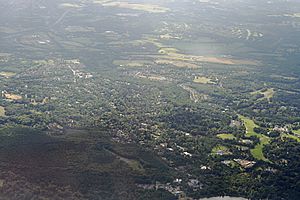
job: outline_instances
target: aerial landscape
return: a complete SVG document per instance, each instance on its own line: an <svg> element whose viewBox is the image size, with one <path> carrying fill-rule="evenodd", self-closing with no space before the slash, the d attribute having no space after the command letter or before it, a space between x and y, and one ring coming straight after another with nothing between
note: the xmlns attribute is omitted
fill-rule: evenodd
<svg viewBox="0 0 300 200"><path fill-rule="evenodd" d="M0 200L50 199L91 200L189 200L300 199L300 0L9 0L0 0Z"/></svg>

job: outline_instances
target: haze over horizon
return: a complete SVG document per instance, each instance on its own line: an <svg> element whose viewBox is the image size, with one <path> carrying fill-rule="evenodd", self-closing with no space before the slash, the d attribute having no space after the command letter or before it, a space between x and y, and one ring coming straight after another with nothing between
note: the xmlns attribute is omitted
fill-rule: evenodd
<svg viewBox="0 0 300 200"><path fill-rule="evenodd" d="M55 199L147 200L193 200L293 199L300 199L300 60L300 2L295 0L67 0L0 0L0 200Z"/></svg>

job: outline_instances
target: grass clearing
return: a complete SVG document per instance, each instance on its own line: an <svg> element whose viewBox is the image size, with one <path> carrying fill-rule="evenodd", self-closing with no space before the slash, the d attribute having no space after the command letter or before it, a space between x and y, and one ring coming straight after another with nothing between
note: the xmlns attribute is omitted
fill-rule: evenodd
<svg viewBox="0 0 300 200"><path fill-rule="evenodd" d="M293 130L292 132L298 135L300 135L300 129L296 130Z"/></svg>
<svg viewBox="0 0 300 200"><path fill-rule="evenodd" d="M83 32L95 32L95 28L93 27L89 27L73 26L69 26L65 28L65 30L72 33Z"/></svg>
<svg viewBox="0 0 300 200"><path fill-rule="evenodd" d="M114 63L112 64L122 67L143 67L150 64L154 64L150 61L146 60L116 60L112 62Z"/></svg>
<svg viewBox="0 0 300 200"><path fill-rule="evenodd" d="M282 134L281 137L281 139L285 140L284 139L284 138L288 138L298 141L296 142L300 142L300 138L294 135L286 134Z"/></svg>
<svg viewBox="0 0 300 200"><path fill-rule="evenodd" d="M255 127L259 127L259 126L255 124L255 122L251 119L241 115L239 115L239 117L243 122L246 128L246 132L245 136L248 137L254 136L260 139L260 143L255 146L255 148L250 150L250 151L254 158L259 159L257 160L270 161L264 157L263 152L263 147L268 144L270 143L270 138L264 135L256 133L254 130Z"/></svg>
<svg viewBox="0 0 300 200"><path fill-rule="evenodd" d="M226 140L226 139L229 140L234 140L237 138L232 134L218 134L217 137L221 139Z"/></svg>
<svg viewBox="0 0 300 200"><path fill-rule="evenodd" d="M162 39L168 40L173 39L181 39L181 37L170 35L172 34L166 33L168 34L164 34L159 36L161 40Z"/></svg>
<svg viewBox="0 0 300 200"><path fill-rule="evenodd" d="M274 95L275 93L275 89L273 88L267 88L269 89L265 89L257 91L251 92L251 95L261 94L265 96L257 100L262 100L267 99L269 102L270 100Z"/></svg>
<svg viewBox="0 0 300 200"><path fill-rule="evenodd" d="M218 145L213 148L211 153L214 155L230 155L231 153L228 147L222 145Z"/></svg>
<svg viewBox="0 0 300 200"><path fill-rule="evenodd" d="M162 44L158 39L151 37L147 36L144 40L141 40L135 41L136 46L137 44L141 45L146 43L150 43L157 47L159 49L158 52L159 53L163 55L159 56L154 56L150 55L147 57L153 57L157 59L168 60L174 60L184 62L198 62L211 63L229 65L242 65L240 64L249 65L258 65L259 63L255 61L247 60L236 59L223 57L203 56L186 54L181 53L180 54L178 49L171 47L167 47Z"/></svg>
<svg viewBox="0 0 300 200"><path fill-rule="evenodd" d="M115 1L99 0L97 0L93 3L100 4L105 7L115 7L128 9L135 10L143 11L151 13L164 13L170 11L170 9L165 7L159 6L160 5L149 4L145 3L145 4L132 3Z"/></svg>
<svg viewBox="0 0 300 200"><path fill-rule="evenodd" d="M167 47L163 47L165 48L161 48L159 51L160 54L164 54L173 53L179 52L179 50L175 48Z"/></svg>
<svg viewBox="0 0 300 200"><path fill-rule="evenodd" d="M193 81L193 82L203 84L217 84L211 79L206 77L196 76Z"/></svg>
<svg viewBox="0 0 300 200"><path fill-rule="evenodd" d="M274 96L275 92L274 88L270 88L270 89L265 90L267 91L262 92L262 93L265 97L266 98L269 100Z"/></svg>
<svg viewBox="0 0 300 200"><path fill-rule="evenodd" d="M141 78L150 79L148 80L157 81L165 81L168 79L166 77L157 75L146 75L138 74L140 75L136 75L136 77Z"/></svg>
<svg viewBox="0 0 300 200"><path fill-rule="evenodd" d="M186 62L178 61L174 60L162 59L158 59L160 60L155 60L154 62L159 65L172 65L179 68L188 68L195 69L201 67L198 65Z"/></svg>
<svg viewBox="0 0 300 200"><path fill-rule="evenodd" d="M22 96L14 94L6 93L5 92L4 96L6 99L13 100L21 100L22 98Z"/></svg>
<svg viewBox="0 0 300 200"><path fill-rule="evenodd" d="M78 4L67 3L63 3L59 5L62 7L69 8L81 8L82 6Z"/></svg>
<svg viewBox="0 0 300 200"><path fill-rule="evenodd" d="M137 171L143 173L144 173L144 170L142 166L139 161L131 159L124 158L120 158L120 160L126 163L132 170Z"/></svg>
<svg viewBox="0 0 300 200"><path fill-rule="evenodd" d="M12 34L18 32L17 29L14 29L10 27L0 26L0 33ZM2 54L4 53L0 53L0 56L4 55Z"/></svg>
<svg viewBox="0 0 300 200"><path fill-rule="evenodd" d="M270 143L270 139L266 136L264 137L260 137L259 140L260 138L260 143L255 146L255 148L250 150L250 151L254 158L268 162L269 161L263 154L263 147L268 144Z"/></svg>
<svg viewBox="0 0 300 200"><path fill-rule="evenodd" d="M145 171L143 167L139 161L134 159L131 159L124 157L117 153L105 148L105 152L106 151L115 156L121 161L127 164L132 170L142 173L146 172Z"/></svg>
<svg viewBox="0 0 300 200"><path fill-rule="evenodd" d="M219 64L230 65L243 64L252 65L256 65L257 63L250 61L233 59L229 58L218 57L204 56L200 56L185 54L174 52L168 52L167 55L173 59L181 60L186 61L202 62Z"/></svg>
<svg viewBox="0 0 300 200"><path fill-rule="evenodd" d="M246 128L246 137L256 136L259 135L260 137L260 134L255 133L254 130L255 127L257 127L259 126L255 124L253 120L247 117L240 115L239 116L239 117L243 122Z"/></svg>
<svg viewBox="0 0 300 200"><path fill-rule="evenodd" d="M2 117L6 116L5 113L5 108L2 106L0 106L0 117Z"/></svg>
<svg viewBox="0 0 300 200"><path fill-rule="evenodd" d="M1 71L0 74L0 76L2 76L6 78L10 78L16 75L16 73L12 72Z"/></svg>
<svg viewBox="0 0 300 200"><path fill-rule="evenodd" d="M298 80L298 78L290 76L275 75L274 75L271 75L272 78L278 78L286 80L292 80L290 81L294 80Z"/></svg>
<svg viewBox="0 0 300 200"><path fill-rule="evenodd" d="M295 13L291 14L284 14L285 17L300 18L300 13Z"/></svg>

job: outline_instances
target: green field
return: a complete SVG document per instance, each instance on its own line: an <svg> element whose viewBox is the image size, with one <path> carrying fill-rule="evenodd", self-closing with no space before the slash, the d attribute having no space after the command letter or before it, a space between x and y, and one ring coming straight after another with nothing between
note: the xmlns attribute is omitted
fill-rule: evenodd
<svg viewBox="0 0 300 200"><path fill-rule="evenodd" d="M193 82L203 84L217 84L211 79L206 77L196 76L193 81Z"/></svg>
<svg viewBox="0 0 300 200"><path fill-rule="evenodd" d="M254 130L255 127L258 127L258 125L256 125L254 121L249 118L245 117L246 116L239 115L239 117L243 122L246 128L246 135L244 136L249 137L254 136L260 139L260 143L255 146L255 148L250 150L253 157L259 160L267 161L269 160L265 158L263 154L263 147L268 144L269 144L270 140L270 138L266 136L261 134L257 134Z"/></svg>
<svg viewBox="0 0 300 200"><path fill-rule="evenodd" d="M222 145L218 145L213 148L211 153L214 155L217 154L219 154L228 155L232 153L230 152L228 147Z"/></svg>
<svg viewBox="0 0 300 200"><path fill-rule="evenodd" d="M293 134L294 133L298 135L300 135L300 129L296 130L293 130Z"/></svg>
<svg viewBox="0 0 300 200"><path fill-rule="evenodd" d="M226 140L226 139L229 140L233 140L237 138L232 134L218 134L217 137L221 139Z"/></svg>
<svg viewBox="0 0 300 200"><path fill-rule="evenodd" d="M281 137L282 139L287 138L293 139L297 141L298 142L300 142L300 138L294 135L287 134L283 134Z"/></svg>
<svg viewBox="0 0 300 200"><path fill-rule="evenodd" d="M275 92L274 88L269 88L265 90L261 90L257 91L251 93L252 95L261 94L265 96L257 100L261 100L268 99L266 100L270 101L271 97L272 99L275 94Z"/></svg>

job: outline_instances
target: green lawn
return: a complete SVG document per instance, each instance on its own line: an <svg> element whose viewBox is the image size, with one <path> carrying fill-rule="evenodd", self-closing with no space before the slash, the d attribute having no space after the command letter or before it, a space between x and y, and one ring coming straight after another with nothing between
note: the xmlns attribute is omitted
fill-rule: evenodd
<svg viewBox="0 0 300 200"><path fill-rule="evenodd" d="M293 134L294 133L298 135L300 135L300 129L296 130L293 130Z"/></svg>
<svg viewBox="0 0 300 200"><path fill-rule="evenodd" d="M252 95L261 94L265 96L257 100L262 100L267 99L269 102L272 97L273 99L274 93L275 95L275 91L274 88L269 88L264 91L262 90L251 92Z"/></svg>
<svg viewBox="0 0 300 200"><path fill-rule="evenodd" d="M198 76L194 78L193 82L203 84L216 84L212 79L205 77Z"/></svg>
<svg viewBox="0 0 300 200"><path fill-rule="evenodd" d="M254 121L249 118L245 117L246 116L239 115L239 117L243 122L246 128L246 136L248 137L253 136L260 137L261 135L254 132L254 128L259 126L255 124Z"/></svg>
<svg viewBox="0 0 300 200"><path fill-rule="evenodd" d="M217 137L224 140L226 139L229 140L234 140L237 138L232 134L218 134Z"/></svg>
<svg viewBox="0 0 300 200"><path fill-rule="evenodd" d="M256 133L254 130L255 127L258 127L258 125L256 125L254 121L249 118L245 117L246 116L239 115L239 117L243 122L246 128L246 132L245 136L247 137L254 136L260 139L260 143L255 146L255 148L250 150L250 151L254 158L258 159L259 160L267 161L269 160L265 158L263 154L263 147L268 144L269 144L270 140L270 138L264 135Z"/></svg>
<svg viewBox="0 0 300 200"><path fill-rule="evenodd" d="M286 134L285 134L281 135L282 140L283 139L286 138L290 138L296 140L298 142L300 142L300 138L294 135Z"/></svg>
<svg viewBox="0 0 300 200"><path fill-rule="evenodd" d="M215 146L212 150L212 154L218 154L218 152L223 152L224 155L226 155L230 154L230 151L229 150L226 146L219 145Z"/></svg>

